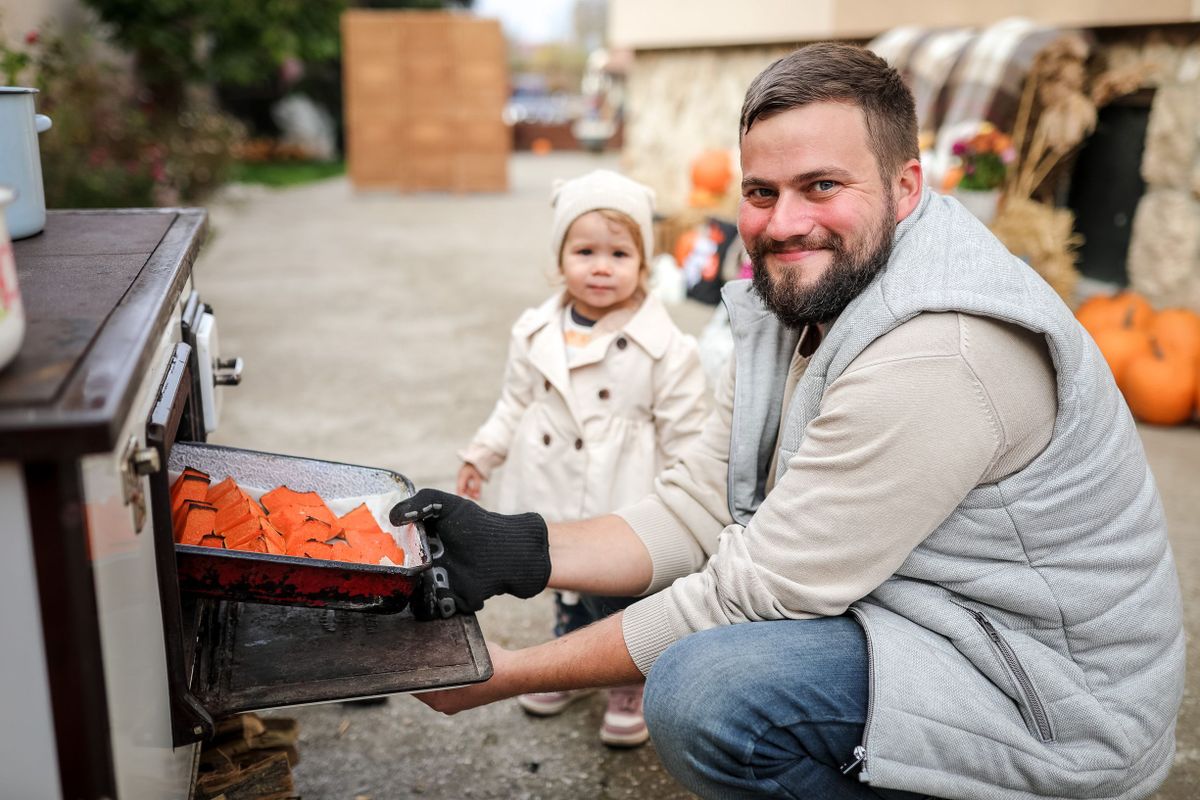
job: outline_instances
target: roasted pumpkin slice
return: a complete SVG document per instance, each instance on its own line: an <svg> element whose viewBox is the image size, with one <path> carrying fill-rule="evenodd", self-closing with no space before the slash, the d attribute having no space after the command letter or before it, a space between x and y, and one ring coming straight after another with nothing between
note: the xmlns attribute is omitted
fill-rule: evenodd
<svg viewBox="0 0 1200 800"><path fill-rule="evenodd" d="M324 506L324 500L315 492L297 492L284 485L271 490L262 496L261 502L270 514L286 506Z"/></svg>

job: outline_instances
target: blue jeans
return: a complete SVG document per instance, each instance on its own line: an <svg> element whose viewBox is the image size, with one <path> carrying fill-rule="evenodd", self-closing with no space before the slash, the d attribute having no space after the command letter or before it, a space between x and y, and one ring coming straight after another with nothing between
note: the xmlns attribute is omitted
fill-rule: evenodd
<svg viewBox="0 0 1200 800"><path fill-rule="evenodd" d="M737 624L700 632L679 641L666 650L648 674L643 706L651 737L666 769L687 789L705 798L811 798L815 800L905 799L921 797L908 792L872 788L854 776L844 776L838 767L853 761L853 749L862 742L868 695L868 672L865 634L857 622L849 615L841 617Z"/></svg>

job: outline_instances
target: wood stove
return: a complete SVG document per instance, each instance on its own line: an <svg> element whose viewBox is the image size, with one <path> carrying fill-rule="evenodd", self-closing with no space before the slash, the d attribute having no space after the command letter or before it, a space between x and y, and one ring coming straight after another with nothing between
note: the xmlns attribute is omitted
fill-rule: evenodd
<svg viewBox="0 0 1200 800"><path fill-rule="evenodd" d="M0 656L0 705L9 721L0 744L0 778L4 796L27 798L187 798L195 781L199 745L222 716L242 711L443 687L487 679L492 667L473 615L420 624L408 614L244 602L239 594L182 592L170 520L168 477L171 464L198 452L222 462L222 447L202 444L219 423L220 392L240 379L241 361L217 354L216 317L197 292L191 271L206 228L206 214L197 208L111 211L51 212L44 232L13 247L29 323L22 351L0 375L0 533L10 550L0 562L0 608L5 609L4 654ZM310 459L227 448L229 458L260 459L263 470L327 469ZM366 603L391 612L404 604Z"/></svg>

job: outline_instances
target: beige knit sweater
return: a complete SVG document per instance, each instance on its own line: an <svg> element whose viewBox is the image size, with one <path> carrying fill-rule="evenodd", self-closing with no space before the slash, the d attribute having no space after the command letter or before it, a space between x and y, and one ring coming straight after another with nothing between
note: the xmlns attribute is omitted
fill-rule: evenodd
<svg viewBox="0 0 1200 800"><path fill-rule="evenodd" d="M734 372L731 365L715 391L716 406L701 435L676 466L660 475L653 495L619 513L643 540L653 560L653 577L645 598L624 611L623 631L630 654L644 674L668 645L692 632L744 621L804 618L840 614L892 575L909 554L977 485L994 482L1024 467L1049 443L1057 407L1054 369L1044 340L1025 329L993 319L954 313L925 313L872 342L829 388L800 448L770 490L748 527L732 524L725 497ZM804 336L789 371L787 396L805 370Z"/></svg>

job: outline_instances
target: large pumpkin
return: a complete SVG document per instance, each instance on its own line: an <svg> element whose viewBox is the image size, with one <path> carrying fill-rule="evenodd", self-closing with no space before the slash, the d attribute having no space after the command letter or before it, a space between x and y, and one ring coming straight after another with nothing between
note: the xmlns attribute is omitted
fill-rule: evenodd
<svg viewBox="0 0 1200 800"><path fill-rule="evenodd" d="M732 168L730 155L727 150L705 150L691 162L691 180L693 188L704 190L716 196L722 196L728 188L732 175Z"/></svg>
<svg viewBox="0 0 1200 800"><path fill-rule="evenodd" d="M1124 391L1123 376L1127 365L1132 359L1149 353L1151 349L1151 339L1145 331L1135 329L1118 327L1106 327L1094 333L1093 338L1109 366L1119 387Z"/></svg>
<svg viewBox="0 0 1200 800"><path fill-rule="evenodd" d="M1195 412L1197 389L1197 372L1193 359L1154 344L1148 352L1131 358L1122 370L1122 390L1131 411L1138 420L1154 424L1173 425L1190 420Z"/></svg>
<svg viewBox="0 0 1200 800"><path fill-rule="evenodd" d="M1187 309L1179 308L1170 308L1158 312L1154 317L1148 331L1164 349L1177 352L1194 360L1200 357L1200 315Z"/></svg>
<svg viewBox="0 0 1200 800"><path fill-rule="evenodd" d="M1079 306L1076 312L1077 320L1093 335L1106 328L1119 327L1142 329L1148 328L1154 316L1153 309L1147 300L1139 294L1129 289L1112 296L1093 296Z"/></svg>

